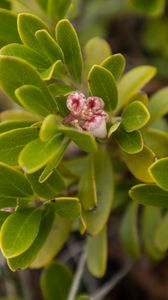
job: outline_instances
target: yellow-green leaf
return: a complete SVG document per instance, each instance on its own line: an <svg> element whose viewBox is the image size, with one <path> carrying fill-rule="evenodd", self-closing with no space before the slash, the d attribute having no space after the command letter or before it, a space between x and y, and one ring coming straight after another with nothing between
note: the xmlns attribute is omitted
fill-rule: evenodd
<svg viewBox="0 0 168 300"><path fill-rule="evenodd" d="M15 257L21 254L29 248L32 244L36 237L38 233L41 219L41 212L43 212L39 209L29 208L25 208L27 209L21 209L10 215L3 224L1 229L0 236L0 242L1 250L4 256L8 258L13 257Z"/></svg>
<svg viewBox="0 0 168 300"><path fill-rule="evenodd" d="M155 74L156 73L156 69L154 67L148 66L141 66L133 69L124 75L118 85L119 96L117 110L120 110L120 108L128 103L132 96L140 90Z"/></svg>
<svg viewBox="0 0 168 300"><path fill-rule="evenodd" d="M80 82L81 80L83 67L83 63L81 51L79 42L78 37L74 28L70 22L66 19L59 21L56 27L56 38L59 45L62 49L64 54L65 62L67 66L69 71L76 81Z"/></svg>
<svg viewBox="0 0 168 300"><path fill-rule="evenodd" d="M133 202L127 207L126 212L122 221L121 230L120 234L122 245L125 250L131 257L135 258L139 258L140 256L140 249L138 233L137 226L137 211L138 207L136 203L134 202Z"/></svg>
<svg viewBox="0 0 168 300"><path fill-rule="evenodd" d="M35 140L26 145L21 152L19 158L19 163L22 168L28 173L30 174L36 171L37 171L46 165L49 161L49 160L53 158L62 140L62 135L58 134L45 143L38 139Z"/></svg>
<svg viewBox="0 0 168 300"><path fill-rule="evenodd" d="M111 73L111 72L106 69L102 66L94 65L89 73L88 77L89 85L92 95L95 96L102 98L105 104L105 110L110 111L116 108L118 99L118 93L116 83L114 77Z"/></svg>
<svg viewBox="0 0 168 300"><path fill-rule="evenodd" d="M157 185L164 190L168 191L168 158L163 158L158 160L150 166L149 171L151 176Z"/></svg>
<svg viewBox="0 0 168 300"><path fill-rule="evenodd" d="M106 225L96 236L90 237L87 238L86 252L87 254L87 266L89 270L92 275L99 278L103 277L106 271L107 263L107 234Z"/></svg>

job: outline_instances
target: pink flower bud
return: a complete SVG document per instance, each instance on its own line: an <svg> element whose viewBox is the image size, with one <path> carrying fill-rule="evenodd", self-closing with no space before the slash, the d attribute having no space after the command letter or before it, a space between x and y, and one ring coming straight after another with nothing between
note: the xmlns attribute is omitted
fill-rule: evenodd
<svg viewBox="0 0 168 300"><path fill-rule="evenodd" d="M104 107L104 103L102 99L98 97L94 96L92 97L88 97L86 101L86 106L88 110L92 110L92 112L96 112L103 109Z"/></svg>
<svg viewBox="0 0 168 300"><path fill-rule="evenodd" d="M70 94L67 99L67 106L69 110L70 110L73 115L79 115L81 112L83 108L86 101L86 99L84 95L85 94L79 93L75 92L77 93Z"/></svg>
<svg viewBox="0 0 168 300"><path fill-rule="evenodd" d="M105 117L104 117L100 115L96 115L96 117L95 115L91 121L86 121L84 125L83 126L84 129L88 131L88 132L96 137L101 138L105 138L107 136L106 121Z"/></svg>

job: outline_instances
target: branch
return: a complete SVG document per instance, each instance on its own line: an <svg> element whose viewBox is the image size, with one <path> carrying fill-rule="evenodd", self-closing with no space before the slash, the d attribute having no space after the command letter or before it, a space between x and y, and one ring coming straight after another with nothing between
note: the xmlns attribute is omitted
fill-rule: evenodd
<svg viewBox="0 0 168 300"><path fill-rule="evenodd" d="M74 278L72 284L69 294L68 299L66 300L75 300L76 295L78 290L81 278L84 270L86 259L86 253L84 252L81 256L79 262Z"/></svg>

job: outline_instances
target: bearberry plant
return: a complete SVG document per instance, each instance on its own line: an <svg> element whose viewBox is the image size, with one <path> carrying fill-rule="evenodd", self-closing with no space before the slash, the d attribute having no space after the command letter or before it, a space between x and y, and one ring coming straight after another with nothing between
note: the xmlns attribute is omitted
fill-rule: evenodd
<svg viewBox="0 0 168 300"><path fill-rule="evenodd" d="M38 1L46 17L46 22L30 12L16 14L8 10L0 9L0 85L2 92L13 101L13 109L1 113L0 138L0 247L9 267L12 271L29 268L44 268L41 278L41 286L45 300L59 300L92 299L78 295L78 291L73 292L71 285L73 281L71 272L63 265L52 261L61 250L73 232L79 232L83 238L85 245L83 250L89 272L96 277L103 277L106 272L107 260L107 223L111 215L115 214L118 209L122 210L120 237L123 249L134 259L140 258L142 246L148 257L158 260L164 257L168 248L167 230L168 226L168 136L165 115L168 111L168 87L161 90L149 97L143 89L156 73L155 67L144 65L125 71L125 59L121 53L114 54L105 40L96 37L88 41L82 50L74 26L67 18L61 19L66 15L71 4L71 0L47 1ZM139 204L143 205L138 215ZM136 226L139 217L139 227Z"/></svg>

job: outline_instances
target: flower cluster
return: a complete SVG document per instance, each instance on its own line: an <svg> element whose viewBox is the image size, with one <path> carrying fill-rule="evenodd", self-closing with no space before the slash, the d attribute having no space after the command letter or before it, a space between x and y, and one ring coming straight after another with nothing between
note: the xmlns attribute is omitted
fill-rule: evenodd
<svg viewBox="0 0 168 300"><path fill-rule="evenodd" d="M64 123L72 125L77 128L81 130L88 131L88 132L96 137L101 138L105 138L107 135L106 122L108 117L107 113L103 110L104 106L104 101L100 98L95 96L86 98L84 94L80 93L73 93L68 96L67 101L67 106L70 111L70 114L64 119Z"/></svg>

